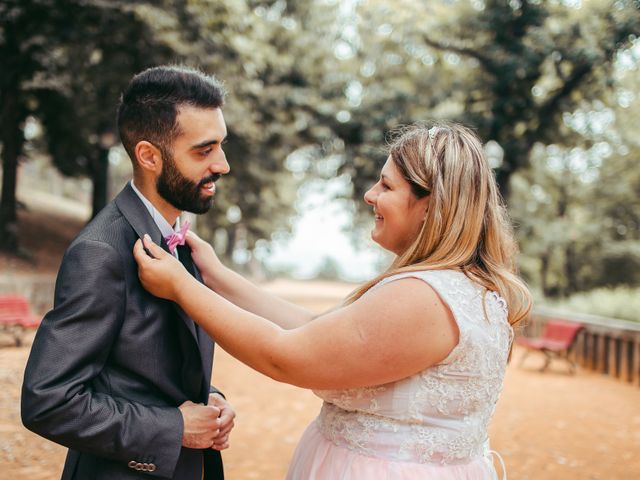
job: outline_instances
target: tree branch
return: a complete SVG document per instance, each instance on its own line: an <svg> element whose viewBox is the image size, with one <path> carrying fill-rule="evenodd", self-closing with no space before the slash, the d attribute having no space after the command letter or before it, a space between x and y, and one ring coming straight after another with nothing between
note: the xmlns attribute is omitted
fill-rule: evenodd
<svg viewBox="0 0 640 480"><path fill-rule="evenodd" d="M476 59L490 71L494 73L498 71L498 65L496 65L490 57L470 48L452 45L436 41L423 34L423 41L428 45L438 50L448 51Z"/></svg>

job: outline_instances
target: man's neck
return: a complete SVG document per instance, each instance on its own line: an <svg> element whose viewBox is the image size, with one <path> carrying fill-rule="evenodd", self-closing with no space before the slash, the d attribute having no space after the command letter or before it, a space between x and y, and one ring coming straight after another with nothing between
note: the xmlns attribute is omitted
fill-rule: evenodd
<svg viewBox="0 0 640 480"><path fill-rule="evenodd" d="M154 183L152 182L146 182L142 179L134 177L133 182L138 190L156 209L171 226L175 225L177 219L182 212L174 207L163 198L159 194Z"/></svg>

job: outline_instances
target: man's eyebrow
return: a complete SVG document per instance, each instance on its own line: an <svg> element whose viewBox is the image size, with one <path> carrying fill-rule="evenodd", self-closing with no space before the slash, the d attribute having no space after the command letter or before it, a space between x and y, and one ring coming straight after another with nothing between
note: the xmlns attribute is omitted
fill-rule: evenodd
<svg viewBox="0 0 640 480"><path fill-rule="evenodd" d="M226 135L222 140L223 141L213 140L206 140L200 143L196 144L191 147L192 150L203 148L211 145L215 145L219 143L223 143L226 139Z"/></svg>

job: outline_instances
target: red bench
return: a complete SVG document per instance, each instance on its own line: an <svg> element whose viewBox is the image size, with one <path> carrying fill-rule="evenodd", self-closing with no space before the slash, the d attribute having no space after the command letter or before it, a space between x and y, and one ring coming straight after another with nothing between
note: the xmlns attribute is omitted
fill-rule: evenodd
<svg viewBox="0 0 640 480"><path fill-rule="evenodd" d="M10 332L13 336L17 346L22 346L22 336L27 329L37 328L41 321L40 317L35 316L31 313L27 299L20 295L11 294L7 295L0 295L0 329Z"/></svg>
<svg viewBox="0 0 640 480"><path fill-rule="evenodd" d="M569 363L571 374L575 373L576 365L569 357L569 353L576 339L579 332L584 328L582 324L555 320L551 320L545 324L542 335L537 338L532 338L520 337L516 338L516 344L525 347L526 351L520 362L520 366L522 366L527 355L532 351L541 351L545 356L545 363L540 370L545 371L550 364L553 358L559 358Z"/></svg>

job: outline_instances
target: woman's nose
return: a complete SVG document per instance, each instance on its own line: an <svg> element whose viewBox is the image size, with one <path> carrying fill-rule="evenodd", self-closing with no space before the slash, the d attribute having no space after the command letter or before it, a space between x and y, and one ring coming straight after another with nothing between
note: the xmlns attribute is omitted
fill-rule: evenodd
<svg viewBox="0 0 640 480"><path fill-rule="evenodd" d="M364 195L364 199L366 203L373 206L375 202L375 197L374 190L375 186L369 189Z"/></svg>

